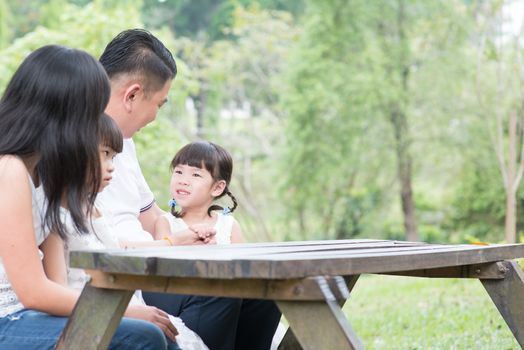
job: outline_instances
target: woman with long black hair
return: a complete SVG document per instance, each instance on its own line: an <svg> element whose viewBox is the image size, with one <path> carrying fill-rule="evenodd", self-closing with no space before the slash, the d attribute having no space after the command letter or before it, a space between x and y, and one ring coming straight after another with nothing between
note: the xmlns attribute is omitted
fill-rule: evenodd
<svg viewBox="0 0 524 350"><path fill-rule="evenodd" d="M42 255L38 248L45 238L45 232L54 231L67 240L65 228L60 216L61 203L67 203L75 227L80 232L88 232L87 212L84 208L91 208L101 180L98 146L98 124L109 98L110 88L107 76L101 65L91 56L85 52L51 44L34 51L22 63L11 79L0 102L0 349L53 349L79 296L79 292L51 281L46 276L41 263ZM125 314L135 319L124 317L113 338L110 348L127 349L163 349L177 347L163 335L174 336L176 332L165 313L155 308L145 306L141 308L128 309Z"/></svg>

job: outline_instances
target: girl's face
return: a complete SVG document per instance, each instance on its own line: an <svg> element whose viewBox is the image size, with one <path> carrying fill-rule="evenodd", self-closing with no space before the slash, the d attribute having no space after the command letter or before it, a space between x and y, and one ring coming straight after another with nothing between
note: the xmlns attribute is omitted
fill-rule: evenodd
<svg viewBox="0 0 524 350"><path fill-rule="evenodd" d="M225 180L215 181L209 172L205 168L191 167L193 166L179 164L174 169L170 186L172 196L181 207L185 210L192 208L196 208L203 207L207 209L215 197L219 196L225 188Z"/></svg>
<svg viewBox="0 0 524 350"><path fill-rule="evenodd" d="M102 180L100 186L99 192L103 191L104 188L108 186L112 178L112 174L114 170L114 165L113 160L117 153L110 147L104 145L100 145L99 147L101 167L101 176Z"/></svg>

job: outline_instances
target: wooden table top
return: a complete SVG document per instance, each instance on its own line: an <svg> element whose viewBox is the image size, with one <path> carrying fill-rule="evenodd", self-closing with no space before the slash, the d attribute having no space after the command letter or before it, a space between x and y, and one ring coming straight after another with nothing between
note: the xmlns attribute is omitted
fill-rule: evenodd
<svg viewBox="0 0 524 350"><path fill-rule="evenodd" d="M222 279L254 278L261 279L278 279L301 278L322 275L339 275L343 276L370 273L383 273L479 264L524 257L524 244L511 244L480 246L476 245L456 245L380 240L361 240L335 240L252 243L217 246L185 246L123 250L77 251L71 252L71 267L98 270L109 273L179 277Z"/></svg>

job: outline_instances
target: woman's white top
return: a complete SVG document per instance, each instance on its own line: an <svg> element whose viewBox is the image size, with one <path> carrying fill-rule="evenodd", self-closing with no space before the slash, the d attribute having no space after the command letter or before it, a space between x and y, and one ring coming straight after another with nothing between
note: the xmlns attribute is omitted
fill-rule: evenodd
<svg viewBox="0 0 524 350"><path fill-rule="evenodd" d="M232 227L234 222L234 218L230 214L226 215L216 211L217 219L214 227L216 231L216 242L218 245L229 244L231 243L231 237ZM182 231L188 229L188 225L187 225L182 218L178 218L174 216L170 213L167 213L162 216L169 222L170 228L172 234L176 234L176 232Z"/></svg>
<svg viewBox="0 0 524 350"><path fill-rule="evenodd" d="M33 223L37 247L43 242L46 237L46 232L49 230L44 230L42 226L47 205L42 185L35 189L34 183L28 174L32 193L32 205ZM0 259L0 317L4 317L21 310L24 308L14 291L7 277L1 258ZM39 249L39 254L41 259L44 257L42 253Z"/></svg>

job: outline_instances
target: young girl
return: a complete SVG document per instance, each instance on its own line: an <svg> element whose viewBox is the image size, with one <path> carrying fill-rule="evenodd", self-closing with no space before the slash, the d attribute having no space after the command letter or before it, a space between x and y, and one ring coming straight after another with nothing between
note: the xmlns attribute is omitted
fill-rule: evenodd
<svg viewBox="0 0 524 350"><path fill-rule="evenodd" d="M155 225L155 237L176 238L178 232L184 231L189 228L197 233L204 243L226 244L244 242L239 224L230 214L237 208L237 202L229 189L233 167L232 157L224 148L211 142L203 141L198 141L186 145L178 151L171 163L172 175L170 186L171 193L173 198L170 202L171 212L159 217ZM222 207L212 203L225 195L229 196L233 204L232 207Z"/></svg>
<svg viewBox="0 0 524 350"><path fill-rule="evenodd" d="M36 50L27 56L10 80L0 102L0 229L0 349L53 349L79 296L79 292L48 279L44 272L38 245L45 239L44 232L50 228L64 238L66 229L60 218L60 206L66 202L70 209L73 226L80 232L87 232L85 207L95 199L90 195L100 182L98 154L98 125L100 116L108 102L110 90L107 76L100 64L86 52L54 45L49 45ZM129 349L134 348L167 349L166 339L157 322L146 322L149 316L165 314L154 309L134 308L126 313L136 319L123 318L110 344L111 349ZM88 185L85 179L93 179Z"/></svg>
<svg viewBox="0 0 524 350"><path fill-rule="evenodd" d="M99 206L94 205L92 212L90 230L90 234L79 234L73 227L68 209L62 208L62 219L68 228L68 236L65 242L57 234L51 233L41 247L45 255L44 266L46 273L50 279L77 289L82 289L87 281L87 276L82 269L69 268L68 258L70 250L120 248L121 245L112 229L110 221L104 214L105 210ZM104 114L100 120L99 129L100 143L99 150L100 154L101 184L98 192L101 192L110 183L114 169L113 160L116 154L121 152L123 147L122 135L116 123L108 116ZM208 348L198 336L186 326L181 319L168 315L169 319L178 332L175 343L185 350L207 350ZM139 290L133 297L130 304L146 306L141 297ZM165 244L165 240L159 243Z"/></svg>

